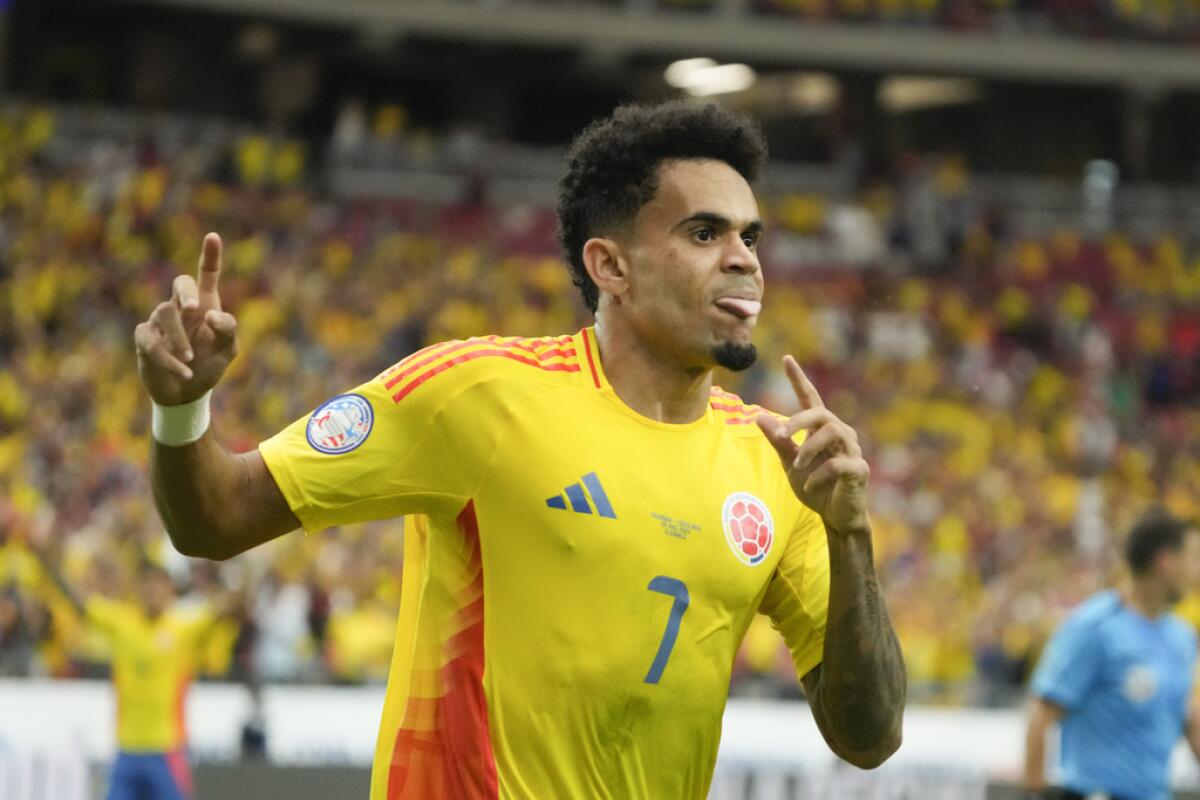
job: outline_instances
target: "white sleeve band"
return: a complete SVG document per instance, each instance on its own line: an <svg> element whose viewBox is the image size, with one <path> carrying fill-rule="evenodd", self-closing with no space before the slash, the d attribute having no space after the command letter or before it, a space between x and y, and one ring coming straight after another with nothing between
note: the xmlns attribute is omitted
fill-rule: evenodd
<svg viewBox="0 0 1200 800"><path fill-rule="evenodd" d="M162 406L152 402L152 435L157 442L170 446L183 446L196 441L205 433L210 424L210 400L212 391L210 390L194 401L178 405Z"/></svg>

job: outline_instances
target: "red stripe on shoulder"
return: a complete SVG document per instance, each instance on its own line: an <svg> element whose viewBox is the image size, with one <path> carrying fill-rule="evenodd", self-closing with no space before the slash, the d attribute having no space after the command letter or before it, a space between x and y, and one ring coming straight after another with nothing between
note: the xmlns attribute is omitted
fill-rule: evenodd
<svg viewBox="0 0 1200 800"><path fill-rule="evenodd" d="M436 344L417 352L397 365L398 370L389 377L385 384L385 388L391 389L407 376L434 361L441 356L471 345L471 340L460 342L450 341Z"/></svg>
<svg viewBox="0 0 1200 800"><path fill-rule="evenodd" d="M736 413L748 411L747 405L712 401L709 406L715 410Z"/></svg>
<svg viewBox="0 0 1200 800"><path fill-rule="evenodd" d="M575 356L574 347L566 346L572 344L571 337L546 338L531 340L516 340L502 341L498 336L489 336L459 341L445 342L428 347L410 357L396 367L403 367L391 374L385 373L387 377L385 388L392 389L410 376L446 356L470 347L487 346L494 348L512 349L527 352L541 360L555 356L568 357ZM548 345L559 345L552 348Z"/></svg>
<svg viewBox="0 0 1200 800"><path fill-rule="evenodd" d="M710 408L725 414L725 424L740 425L753 423L760 414L766 413L777 417L781 416L758 405L745 403L739 396L722 390L718 386L711 389Z"/></svg>
<svg viewBox="0 0 1200 800"><path fill-rule="evenodd" d="M498 357L508 359L546 371L557 372L580 372L580 364L573 362L556 362L548 363L546 359L561 356L573 356L576 352L572 349L556 348L529 355L523 352L514 352L515 347L505 348L505 343L498 342L492 343L493 346L460 354L437 365L416 376L393 395L393 401L398 403L419 386L441 373L461 364L483 357ZM439 353L435 358L442 357L460 349L456 347ZM475 345L482 343L476 340Z"/></svg>
<svg viewBox="0 0 1200 800"><path fill-rule="evenodd" d="M725 412L724 422L727 424L749 424L755 422L759 415L763 413L770 413L757 406L740 406L736 407L724 406L719 406L713 403L712 407L716 410Z"/></svg>
<svg viewBox="0 0 1200 800"><path fill-rule="evenodd" d="M496 337L486 337L482 340L475 340L480 344L486 342L497 347L514 349L526 352L535 356L540 360L556 356L566 357L575 356L576 352L571 337L547 338L528 340L522 339L503 341Z"/></svg>
<svg viewBox="0 0 1200 800"><path fill-rule="evenodd" d="M591 342L586 328L581 331L584 344L584 347L595 388L601 388L601 383L593 359Z"/></svg>
<svg viewBox="0 0 1200 800"><path fill-rule="evenodd" d="M444 348L453 342L442 341L425 347L420 349L390 366L377 376L378 380L389 381L398 372L407 368L416 361L437 350Z"/></svg>

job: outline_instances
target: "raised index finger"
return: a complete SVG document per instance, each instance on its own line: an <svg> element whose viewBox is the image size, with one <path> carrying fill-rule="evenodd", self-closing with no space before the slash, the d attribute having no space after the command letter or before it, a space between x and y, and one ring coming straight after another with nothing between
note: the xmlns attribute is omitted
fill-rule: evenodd
<svg viewBox="0 0 1200 800"><path fill-rule="evenodd" d="M801 405L802 409L824 408L823 402L815 387L807 377L795 359L787 354L784 358L785 370Z"/></svg>
<svg viewBox="0 0 1200 800"><path fill-rule="evenodd" d="M199 264L198 287L201 298L207 300L206 307L213 307L220 308L218 285L222 262L222 243L218 234L210 232L204 237Z"/></svg>

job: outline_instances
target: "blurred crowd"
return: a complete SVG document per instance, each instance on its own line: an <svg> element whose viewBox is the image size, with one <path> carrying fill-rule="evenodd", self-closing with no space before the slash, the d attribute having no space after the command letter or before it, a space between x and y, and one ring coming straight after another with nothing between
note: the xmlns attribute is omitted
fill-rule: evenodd
<svg viewBox="0 0 1200 800"><path fill-rule="evenodd" d="M751 0L750 7L759 14L786 16L812 22L874 23L907 27L934 26L966 34L1067 36L1091 39L1136 39L1194 45L1200 42L1200 2L1196 0ZM725 6L721 0L659 0L658 5L665 8L704 10Z"/></svg>
<svg viewBox="0 0 1200 800"><path fill-rule="evenodd" d="M1035 2L1016 0L760 0L762 10L795 15L814 20L837 20L905 24L935 24L952 30L969 33L1067 35L1093 39L1136 38L1192 44L1200 43L1200 4L1193 0L1042 0Z"/></svg>
<svg viewBox="0 0 1200 800"><path fill-rule="evenodd" d="M56 117L46 110L0 112L0 675L72 676L103 673L104 648L56 595L33 554L45 553L81 592L128 593L140 557L167 565L188 603L234 588L246 598L243 609L212 636L200 667L204 676L272 681L377 681L386 678L400 593L403 521L339 528L311 538L297 532L221 565L184 559L165 540L147 482L149 404L136 378L131 331L170 290L175 273L193 268L204 232L219 230L227 243L221 299L240 321L241 354L213 398L216 432L233 449L245 451L335 393L356 385L427 343L485 333L536 335L570 332L589 321L555 249L553 210L532 205L486 203L483 191L457 201L333 201L317 189L303 145L251 134L214 149L99 142L66 158L55 155ZM793 401L778 360L789 351L801 361L832 408L860 431L872 469L872 507L879 563L917 697L929 701L1000 704L1015 700L1049 631L1071 605L1116 576L1116 546L1134 518L1155 501L1186 517L1200 515L1200 248L1171 236L1139 242L1118 233L1086 238L1071 229L1030 239L1006 223L1003 211L967 201L970 175L959 160L927 159L894 179L865 186L850 206L799 192L761 198L771 236L764 252L768 290L759 332L760 365L719 382L748 399L788 413ZM777 695L798 691L781 639L759 618L736 664L735 692Z"/></svg>

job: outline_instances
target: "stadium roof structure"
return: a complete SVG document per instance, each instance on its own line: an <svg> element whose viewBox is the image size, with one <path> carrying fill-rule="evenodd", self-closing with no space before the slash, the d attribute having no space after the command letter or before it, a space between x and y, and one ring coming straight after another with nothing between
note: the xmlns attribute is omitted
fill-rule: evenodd
<svg viewBox="0 0 1200 800"><path fill-rule="evenodd" d="M575 4L554 5L518 0L463 2L456 0L217 0L151 0L162 5L357 28L396 36L417 35L483 42L593 48L609 53L689 56L699 51L720 58L745 59L765 63L888 71L899 70L1017 80L1048 80L1060 83L1122 86L1139 89L1160 90L1200 87L1200 55L1194 46L1138 42L1078 39L1055 35L974 33L873 24L819 23L750 14L746 0L723 0L709 10L660 10L644 0L632 0L625 6Z"/></svg>

